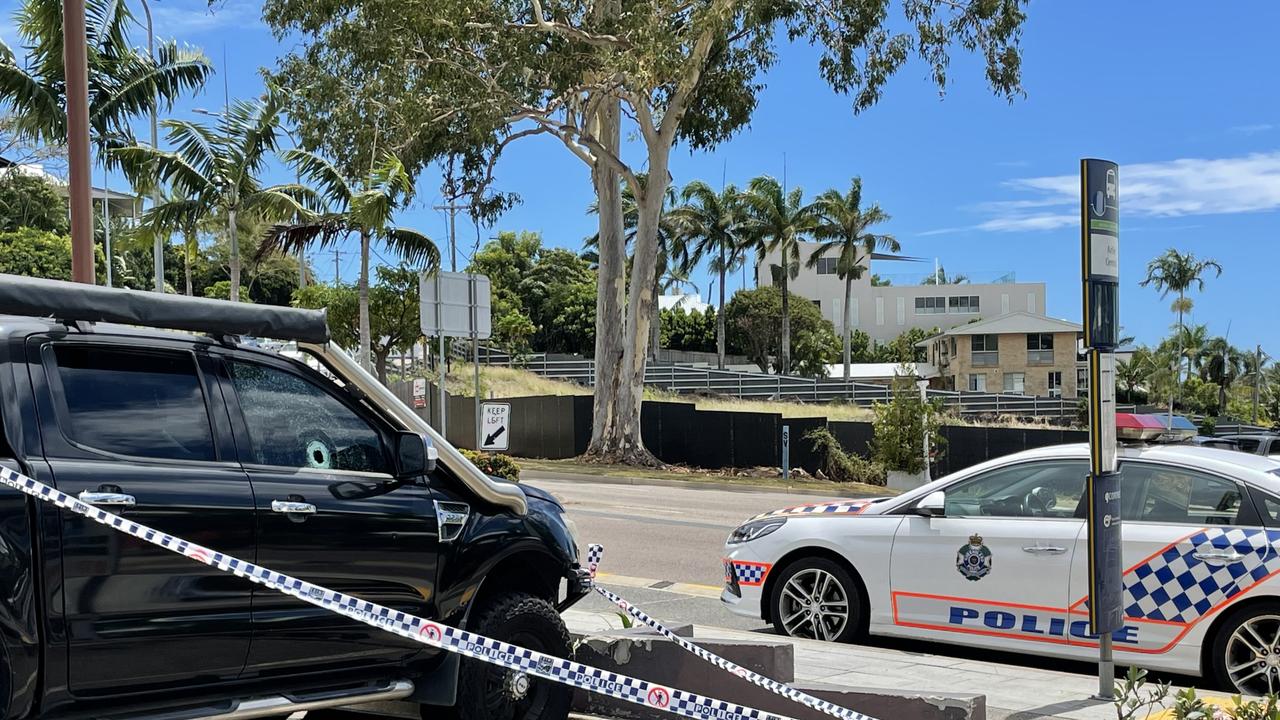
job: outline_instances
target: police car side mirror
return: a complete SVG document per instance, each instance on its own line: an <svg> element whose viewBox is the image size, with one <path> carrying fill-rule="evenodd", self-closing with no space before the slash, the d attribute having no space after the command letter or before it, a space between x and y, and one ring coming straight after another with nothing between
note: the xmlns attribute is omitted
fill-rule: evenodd
<svg viewBox="0 0 1280 720"><path fill-rule="evenodd" d="M414 477L434 472L438 458L438 452L429 439L415 432L401 432L396 434L394 443L395 447L395 476L401 479Z"/></svg>
<svg viewBox="0 0 1280 720"><path fill-rule="evenodd" d="M918 502L914 509L916 514L926 517L941 517L945 516L945 492L940 490L931 493Z"/></svg>

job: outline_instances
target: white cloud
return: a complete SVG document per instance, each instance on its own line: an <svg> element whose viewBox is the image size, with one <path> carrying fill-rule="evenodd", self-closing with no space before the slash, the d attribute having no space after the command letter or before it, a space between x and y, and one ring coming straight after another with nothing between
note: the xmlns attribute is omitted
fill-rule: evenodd
<svg viewBox="0 0 1280 720"><path fill-rule="evenodd" d="M1208 159L1179 159L1159 162L1122 165L1120 169L1121 216L1163 218L1204 215L1267 212L1280 209L1280 151L1230 158ZM992 216L973 227L979 230L1002 232L1055 229L1078 223L1079 179L1076 174L1015 179L1006 183L1010 189L1027 193L1033 197L987 202L974 208Z"/></svg>
<svg viewBox="0 0 1280 720"><path fill-rule="evenodd" d="M1232 133L1246 135L1252 135L1269 131L1275 128L1275 125L1268 123L1258 123L1231 127L1229 130Z"/></svg>

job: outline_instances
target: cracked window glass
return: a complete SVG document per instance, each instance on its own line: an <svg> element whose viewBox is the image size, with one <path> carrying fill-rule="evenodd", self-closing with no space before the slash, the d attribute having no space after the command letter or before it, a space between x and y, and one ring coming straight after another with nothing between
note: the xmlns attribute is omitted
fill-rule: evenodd
<svg viewBox="0 0 1280 720"><path fill-rule="evenodd" d="M251 463L285 467L389 473L391 468L379 434L363 419L326 391L300 376L273 368L241 361L232 361L229 366L249 434Z"/></svg>

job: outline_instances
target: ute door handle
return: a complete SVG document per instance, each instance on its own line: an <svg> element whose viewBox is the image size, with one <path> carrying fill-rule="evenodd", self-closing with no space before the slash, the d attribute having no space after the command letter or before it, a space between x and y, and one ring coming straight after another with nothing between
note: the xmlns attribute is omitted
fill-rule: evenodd
<svg viewBox="0 0 1280 720"><path fill-rule="evenodd" d="M1056 546L1050 546L1037 544L1032 546L1024 546L1022 551L1035 555L1060 555L1067 552L1066 547Z"/></svg>
<svg viewBox="0 0 1280 720"><path fill-rule="evenodd" d="M1222 551L1206 551L1193 553L1193 557L1202 561L1210 565L1224 565L1234 563L1243 559L1244 555L1233 550L1224 550Z"/></svg>
<svg viewBox="0 0 1280 720"><path fill-rule="evenodd" d="M312 514L316 513L316 506L310 503L294 501L272 500L272 511L277 513L292 514Z"/></svg>
<svg viewBox="0 0 1280 720"><path fill-rule="evenodd" d="M81 501L96 506L108 506L131 507L136 506L136 500L134 496L127 494L115 492L90 491L86 490L79 493L78 498Z"/></svg>

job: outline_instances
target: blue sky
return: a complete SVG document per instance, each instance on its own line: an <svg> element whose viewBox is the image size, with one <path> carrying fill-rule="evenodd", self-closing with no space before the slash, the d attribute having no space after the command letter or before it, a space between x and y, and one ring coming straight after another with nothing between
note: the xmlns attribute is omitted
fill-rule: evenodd
<svg viewBox="0 0 1280 720"><path fill-rule="evenodd" d="M1280 325L1273 321L1275 269L1280 257L1280 98L1275 77L1274 28L1280 25L1280 4L1255 2L1206 5L1189 3L1033 0L1024 38L1024 85L1028 96L1009 105L988 92L977 60L958 53L946 97L940 99L923 66L912 63L892 80L880 104L858 116L817 77L814 49L801 45L784 46L750 127L712 152L695 154L677 147L671 169L677 185L696 179L743 184L758 173L781 175L785 159L788 183L814 194L830 187L846 188L852 175L863 177L865 195L894 216L885 229L896 235L907 254L938 259L950 270L986 280L1013 271L1020 280L1046 282L1049 314L1078 320L1079 297L1076 174L1080 156L1104 157L1121 163L1122 324L1141 341L1157 341L1172 321L1168 300L1139 285L1147 261L1170 246L1217 259L1226 270L1195 298L1193 320L1243 346L1259 343L1280 357ZM583 212L592 195L586 168L553 140L534 138L512 147L499 167L500 185L524 199L492 229L480 229L482 241L499 230L540 230L548 244L578 248L595 221ZM259 67L271 65L289 47L276 41L259 19L260 5L231 0L209 14L203 0L156 0L158 34L202 47L228 79L232 97L260 93ZM414 203L399 221L444 239L445 218L430 208L439 202L439 175L424 172ZM183 103L175 113L222 104L222 76L201 97ZM910 283L928 268L888 262L876 271ZM459 229L460 266L476 241L469 223ZM314 262L321 279L333 279L332 255ZM341 257L343 278L355 278L355 254ZM0 37L13 44L15 30L5 22ZM9 17L16 0L0 0L0 12ZM711 289L703 273L695 278L704 295ZM277 167L274 180L290 179Z"/></svg>

